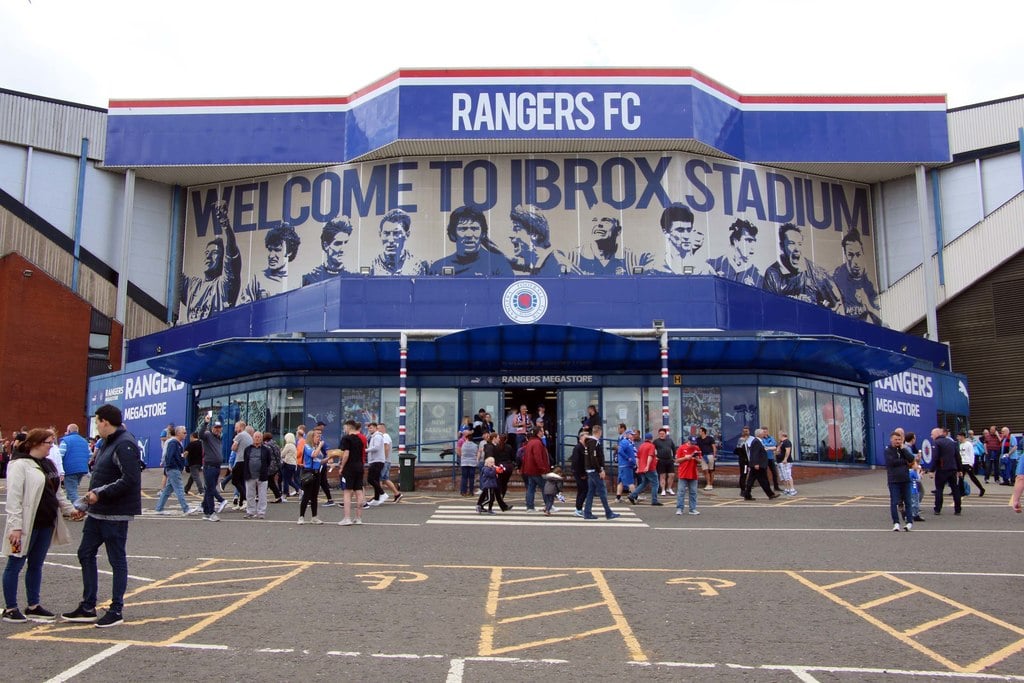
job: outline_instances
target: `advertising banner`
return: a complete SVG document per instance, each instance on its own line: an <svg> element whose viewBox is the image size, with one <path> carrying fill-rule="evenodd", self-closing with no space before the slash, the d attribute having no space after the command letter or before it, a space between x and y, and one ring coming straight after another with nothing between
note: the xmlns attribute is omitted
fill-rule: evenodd
<svg viewBox="0 0 1024 683"><path fill-rule="evenodd" d="M140 363L129 365L146 369L104 375L90 379L88 414L92 415L98 407L104 404L111 404L120 408L125 426L138 440L148 466L158 466L161 458L161 435L169 424L186 425L186 413L190 396L190 386L153 370ZM90 425L90 434L96 433L94 427Z"/></svg>
<svg viewBox="0 0 1024 683"><path fill-rule="evenodd" d="M930 430L938 425L937 416L936 382L933 373L913 369L876 381L873 386L873 414L875 422L875 435L874 464L884 466L884 450L889 445L890 435L895 428L900 427L906 432L915 432L918 446L922 446L925 439L930 439Z"/></svg>
<svg viewBox="0 0 1024 683"><path fill-rule="evenodd" d="M180 317L186 321L202 320L230 308L342 275L434 277L524 276L543 277L715 275L826 307L859 319L879 323L870 199L867 187L714 158L668 152L664 154L524 157L509 156L397 160L346 165L231 184L192 187L188 192Z"/></svg>

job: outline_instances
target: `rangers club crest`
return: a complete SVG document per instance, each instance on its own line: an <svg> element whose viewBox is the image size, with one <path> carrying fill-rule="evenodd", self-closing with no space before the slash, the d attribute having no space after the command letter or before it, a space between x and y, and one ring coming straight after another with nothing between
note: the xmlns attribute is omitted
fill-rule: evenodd
<svg viewBox="0 0 1024 683"><path fill-rule="evenodd" d="M538 321L545 315L548 305L548 297L544 289L538 283L528 280L522 280L515 282L506 288L502 297L502 306L507 317L515 323L524 324L530 324Z"/></svg>

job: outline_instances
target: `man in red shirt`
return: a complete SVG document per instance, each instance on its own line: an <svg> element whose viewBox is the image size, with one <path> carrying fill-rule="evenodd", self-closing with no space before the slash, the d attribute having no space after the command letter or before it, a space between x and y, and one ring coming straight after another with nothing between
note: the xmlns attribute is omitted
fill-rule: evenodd
<svg viewBox="0 0 1024 683"><path fill-rule="evenodd" d="M538 485L543 492L544 483L543 475L550 471L550 463L546 447L540 439L537 431L531 429L524 447L523 463L520 471L526 481L527 488L525 502L527 512L535 512L534 503L535 495Z"/></svg>
<svg viewBox="0 0 1024 683"><path fill-rule="evenodd" d="M637 473L641 482L628 497L628 501L633 505L637 504L638 497L646 487L650 486L652 500L651 505L656 506L664 505L657 499L659 484L657 466L657 452L653 442L653 434L649 432L644 435L644 439L637 451Z"/></svg>
<svg viewBox="0 0 1024 683"><path fill-rule="evenodd" d="M702 459L701 450L697 443L697 437L691 436L689 440L683 442L677 450L676 457L678 480L678 488L676 504L676 515L683 515L684 497L688 498L689 515L700 515L697 509L698 464Z"/></svg>

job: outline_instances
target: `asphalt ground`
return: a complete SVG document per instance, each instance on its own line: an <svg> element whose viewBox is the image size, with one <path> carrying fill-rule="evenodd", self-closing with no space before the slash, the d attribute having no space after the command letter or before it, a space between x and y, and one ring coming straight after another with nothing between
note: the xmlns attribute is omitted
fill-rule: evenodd
<svg viewBox="0 0 1024 683"><path fill-rule="evenodd" d="M968 497L962 516L954 516L948 499L942 516L933 516L928 495L923 506L926 520L909 533L891 531L884 471L801 485L797 498L743 502L734 488L700 493L700 516L674 515L674 500L663 506L613 504L621 519L588 521L572 517L572 499L551 517L523 511L521 490L511 493L512 513L478 516L472 499L450 494L408 492L402 501L365 511L363 526L339 527L340 507L320 508L323 526L296 526L298 502L269 505L266 521L243 520L241 513L225 512L218 524L195 517L144 515L130 524L130 574L124 624L107 630L79 624L0 624L0 655L4 681L115 680L387 681L574 680L627 676L657 681L841 681L1024 680L1023 518L1008 509L1009 488L993 485L984 498ZM82 587L75 551L82 526L72 523L73 545L52 547L44 572L43 605L56 612L75 608ZM144 473L144 507L153 508L159 472ZM100 600L109 598L110 570L101 550Z"/></svg>

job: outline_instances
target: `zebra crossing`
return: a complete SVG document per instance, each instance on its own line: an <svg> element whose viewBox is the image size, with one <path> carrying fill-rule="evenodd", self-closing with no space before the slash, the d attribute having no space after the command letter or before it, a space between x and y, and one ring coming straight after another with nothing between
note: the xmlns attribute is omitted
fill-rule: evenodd
<svg viewBox="0 0 1024 683"><path fill-rule="evenodd" d="M507 512L500 512L496 507L494 515L479 513L473 504L440 504L427 520L426 524L447 525L527 526L540 527L642 528L651 528L629 507L612 507L613 511L619 513L620 517L610 520L606 519L599 505L595 505L594 514L599 518L595 520L587 520L574 515L575 509L571 503L555 507L558 510L549 516L544 515L541 508L529 513L523 506L514 504L513 509Z"/></svg>

